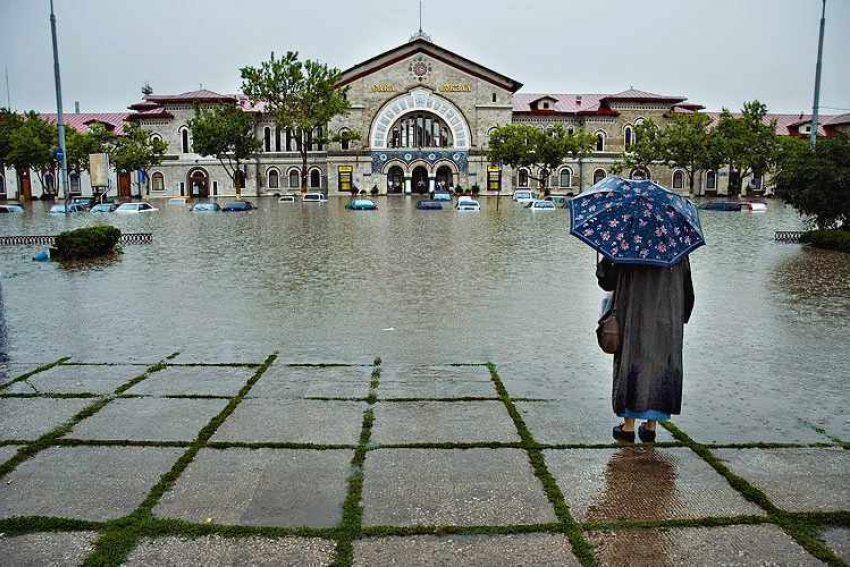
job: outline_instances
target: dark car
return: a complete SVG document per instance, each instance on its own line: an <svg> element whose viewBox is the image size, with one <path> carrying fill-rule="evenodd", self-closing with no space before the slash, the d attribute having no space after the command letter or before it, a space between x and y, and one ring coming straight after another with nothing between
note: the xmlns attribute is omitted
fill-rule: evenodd
<svg viewBox="0 0 850 567"><path fill-rule="evenodd" d="M234 202L229 202L224 205L221 210L227 212L239 212L250 211L256 208L254 206L251 202L243 201L232 201Z"/></svg>
<svg viewBox="0 0 850 567"><path fill-rule="evenodd" d="M733 201L722 201L716 200L706 202L700 205L698 209L713 211L740 211L741 209L742 203Z"/></svg>
<svg viewBox="0 0 850 567"><path fill-rule="evenodd" d="M416 208L420 210L442 210L443 206L442 202L434 200L421 200L417 202Z"/></svg>

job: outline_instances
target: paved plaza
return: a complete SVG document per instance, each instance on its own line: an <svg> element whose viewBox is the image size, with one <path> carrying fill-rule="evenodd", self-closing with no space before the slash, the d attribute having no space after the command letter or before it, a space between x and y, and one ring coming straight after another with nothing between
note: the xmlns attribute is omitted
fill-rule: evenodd
<svg viewBox="0 0 850 567"><path fill-rule="evenodd" d="M173 356L155 364L78 364L64 358L52 363L11 365L0 381L0 565L226 565L371 566L622 565L675 566L846 565L850 558L850 445L838 432L814 428L800 441L776 443L758 439L756 430L741 431L740 438L714 442L682 421L661 432L656 445L619 446L606 437L612 417L588 411L580 393L555 384L529 385L513 375L510 365L456 364L413 365L378 359L372 364L295 364L273 353L266 360L206 363Z"/></svg>

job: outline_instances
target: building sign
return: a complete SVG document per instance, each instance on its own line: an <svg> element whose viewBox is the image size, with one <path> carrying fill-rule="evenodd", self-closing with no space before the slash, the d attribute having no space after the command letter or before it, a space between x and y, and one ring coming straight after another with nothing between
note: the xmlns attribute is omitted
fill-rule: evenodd
<svg viewBox="0 0 850 567"><path fill-rule="evenodd" d="M488 166L487 190L497 192L501 191L501 168L497 166Z"/></svg>
<svg viewBox="0 0 850 567"><path fill-rule="evenodd" d="M371 87L372 92L397 92L394 84L386 82L375 84Z"/></svg>
<svg viewBox="0 0 850 567"><path fill-rule="evenodd" d="M96 154L89 154L89 159L90 185L93 187L107 187L109 184L109 171L110 167L108 154L104 153L98 153Z"/></svg>
<svg viewBox="0 0 850 567"><path fill-rule="evenodd" d="M353 185L353 166L339 166L338 171L338 185L339 191L348 193L351 192Z"/></svg>
<svg viewBox="0 0 850 567"><path fill-rule="evenodd" d="M445 83L439 87L439 92L471 92L472 90L471 85L458 83Z"/></svg>

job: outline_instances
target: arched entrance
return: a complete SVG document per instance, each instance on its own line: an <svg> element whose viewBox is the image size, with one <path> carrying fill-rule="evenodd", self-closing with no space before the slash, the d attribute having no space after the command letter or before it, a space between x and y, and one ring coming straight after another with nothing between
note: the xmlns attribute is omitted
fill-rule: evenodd
<svg viewBox="0 0 850 567"><path fill-rule="evenodd" d="M396 165L389 168L387 175L387 194L399 194L403 192L404 186L404 171L400 166Z"/></svg>
<svg viewBox="0 0 850 567"><path fill-rule="evenodd" d="M436 172L436 185L438 189L451 190L454 186L453 171L448 165L441 165Z"/></svg>
<svg viewBox="0 0 850 567"><path fill-rule="evenodd" d="M188 196L194 198L209 198L209 182L207 173L202 169L193 169L188 176Z"/></svg>
<svg viewBox="0 0 850 567"><path fill-rule="evenodd" d="M429 192L429 182L427 169L423 166L418 166L413 169L412 176L412 189L414 193L425 194Z"/></svg>

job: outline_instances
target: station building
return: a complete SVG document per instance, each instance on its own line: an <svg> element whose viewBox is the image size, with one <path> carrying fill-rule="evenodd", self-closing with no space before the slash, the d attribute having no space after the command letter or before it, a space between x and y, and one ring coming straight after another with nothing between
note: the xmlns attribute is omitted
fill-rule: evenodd
<svg viewBox="0 0 850 567"><path fill-rule="evenodd" d="M658 94L630 88L618 93L523 93L518 81L434 43L421 31L407 42L343 71L338 86L347 88L352 111L327 125L330 134L346 130L360 133L361 139L344 144L321 144L321 131L313 134L307 168L310 189L334 195L349 194L351 189L382 194L405 194L428 191L438 187L478 188L482 194L508 194L517 188L536 187L537 172L510 169L487 161L488 136L496 127L514 122L545 128L561 123L567 130L583 128L597 137L593 153L583 159L569 161L552 173L547 185L554 194L575 194L610 174L624 149L635 142L635 126L649 118L663 127L675 112L702 112L704 108L679 95ZM234 105L255 115L255 131L263 149L239 174L243 195L260 196L299 190L302 163L291 132L279 130L268 115L241 95L220 94L205 89L173 95L150 94L130 106L128 113L68 115L69 126L84 129L97 120L119 133L124 120L138 121L153 136L168 142L168 155L144 180L137 173L114 177L114 192L120 197L210 197L235 195L234 184L216 158L194 154L188 122L193 116L195 106ZM622 172L632 177L649 177L684 194L689 191L686 173L657 164L644 171ZM13 170L5 170L0 196L38 194L44 190L32 176L16 176ZM722 170L699 173L695 182L695 195L725 194L727 174ZM807 136L812 119L802 115L770 115L781 135ZM825 135L850 127L850 115L822 117L818 134ZM85 174L72 174L71 189L84 195L90 191ZM756 192L764 190L761 180L748 180L744 187ZM57 182L50 175L44 184Z"/></svg>

